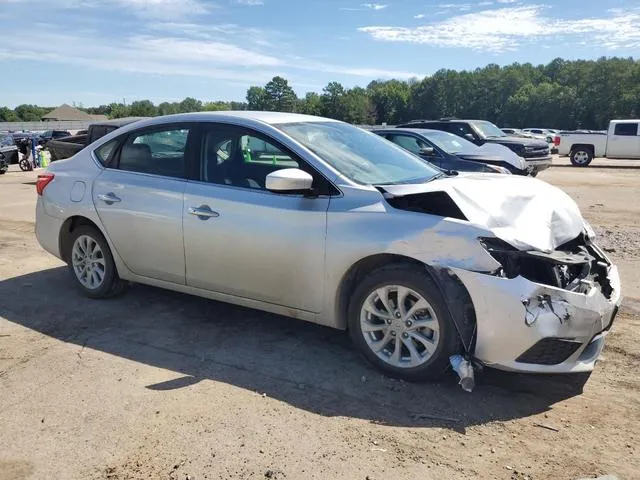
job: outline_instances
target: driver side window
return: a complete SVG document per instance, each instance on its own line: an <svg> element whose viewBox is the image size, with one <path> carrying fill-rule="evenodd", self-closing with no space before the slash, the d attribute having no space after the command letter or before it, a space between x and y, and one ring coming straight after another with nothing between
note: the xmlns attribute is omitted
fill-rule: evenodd
<svg viewBox="0 0 640 480"><path fill-rule="evenodd" d="M427 143L417 138L411 136L405 135L391 135L389 138L392 142L413 153L417 155L422 155L422 149L428 147Z"/></svg>
<svg viewBox="0 0 640 480"><path fill-rule="evenodd" d="M266 190L266 178L268 174L281 169L298 168L303 170L312 175L314 179L313 186L319 195L330 194L334 191L328 181L305 162L280 144L264 135L246 128L238 126L212 123L208 125L202 134L201 143L200 180L206 182L221 185L257 190Z"/></svg>

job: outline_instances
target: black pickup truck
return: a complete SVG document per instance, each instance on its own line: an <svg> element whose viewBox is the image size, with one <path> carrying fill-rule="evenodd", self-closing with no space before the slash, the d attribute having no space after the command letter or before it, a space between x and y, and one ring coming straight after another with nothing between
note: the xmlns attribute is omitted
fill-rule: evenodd
<svg viewBox="0 0 640 480"><path fill-rule="evenodd" d="M445 118L438 120L416 120L397 126L404 128L418 128L440 130L452 133L468 140L479 146L489 143L495 143L505 146L524 159L533 176L537 175L537 173L550 167L552 163L549 145L543 140L507 135L491 122L482 120L465 120L454 118Z"/></svg>
<svg viewBox="0 0 640 480"><path fill-rule="evenodd" d="M129 117L118 119L99 122L89 125L87 132L83 134L70 136L63 138L49 140L45 146L49 151L51 155L51 161L66 159L74 155L91 143L119 128L142 119L144 117Z"/></svg>

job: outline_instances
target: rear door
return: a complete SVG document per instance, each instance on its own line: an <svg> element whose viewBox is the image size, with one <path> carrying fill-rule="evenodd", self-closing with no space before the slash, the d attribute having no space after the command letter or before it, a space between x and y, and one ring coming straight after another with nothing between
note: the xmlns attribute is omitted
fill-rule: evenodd
<svg viewBox="0 0 640 480"><path fill-rule="evenodd" d="M138 275L179 284L185 284L185 269L182 222L183 198L191 150L192 126L188 124L168 124L158 127L141 129L131 132L121 139L106 143L94 152L97 158L108 166L95 181L93 187L93 200L100 218L117 252L131 271Z"/></svg>
<svg viewBox="0 0 640 480"><path fill-rule="evenodd" d="M622 122L613 124L609 134L606 155L610 158L640 158L640 147L639 122Z"/></svg>
<svg viewBox="0 0 640 480"><path fill-rule="evenodd" d="M199 147L200 170L193 181L188 182L185 192L184 213L184 230L187 284L194 287L313 312L321 311L324 294L326 223L330 194L330 184L302 160L273 139L245 127L211 123L203 129ZM299 168L311 173L318 196L311 198L298 194L273 193L265 189L266 174L284 168Z"/></svg>

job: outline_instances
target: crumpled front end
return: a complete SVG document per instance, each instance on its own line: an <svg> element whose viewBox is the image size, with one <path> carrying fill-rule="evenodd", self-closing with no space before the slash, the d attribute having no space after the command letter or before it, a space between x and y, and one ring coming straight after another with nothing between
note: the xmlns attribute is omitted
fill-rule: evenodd
<svg viewBox="0 0 640 480"><path fill-rule="evenodd" d="M502 268L491 274L453 268L454 272L467 288L475 308L477 323L475 357L486 365L506 370L542 373L562 373L592 371L604 345L604 338L611 326L621 301L621 290L618 270L598 247L582 234L577 238L549 253L518 250L497 239L482 239L486 249L501 263Z"/></svg>

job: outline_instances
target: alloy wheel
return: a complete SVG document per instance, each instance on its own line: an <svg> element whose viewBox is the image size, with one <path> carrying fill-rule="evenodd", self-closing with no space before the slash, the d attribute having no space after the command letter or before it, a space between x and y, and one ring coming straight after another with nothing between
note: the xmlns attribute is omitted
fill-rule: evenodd
<svg viewBox="0 0 640 480"><path fill-rule="evenodd" d="M72 265L76 277L82 286L90 290L98 289L104 281L106 266L104 254L98 242L93 238L87 235L80 235L75 241L72 248Z"/></svg>
<svg viewBox="0 0 640 480"><path fill-rule="evenodd" d="M389 365L398 368L413 368L424 364L433 356L440 340L440 327L438 319L432 306L424 297L412 289L399 285L386 285L371 292L365 300L361 308L360 323L362 333L368 346L375 355Z"/></svg>

